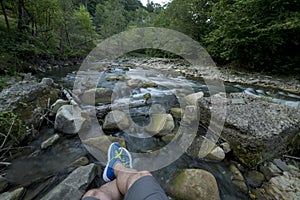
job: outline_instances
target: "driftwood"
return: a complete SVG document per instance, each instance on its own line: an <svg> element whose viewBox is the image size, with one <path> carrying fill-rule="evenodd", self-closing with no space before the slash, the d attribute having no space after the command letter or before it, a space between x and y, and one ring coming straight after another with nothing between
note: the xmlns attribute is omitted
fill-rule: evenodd
<svg viewBox="0 0 300 200"><path fill-rule="evenodd" d="M116 102L112 104L99 106L96 107L96 114L98 118L102 118L109 112L113 110L124 110L133 108L137 108L147 106L150 104L147 100L143 99L141 100L130 101Z"/></svg>
<svg viewBox="0 0 300 200"><path fill-rule="evenodd" d="M96 106L84 105L82 104L80 99L73 93L69 90L68 89L64 89L63 92L70 103L75 106L78 106L84 110L89 113L94 113L96 110L96 115L98 118L102 118L108 113L113 110L123 110L132 108L136 108L140 107L147 106L150 104L148 100L145 99L130 101L130 99L124 99L121 101L114 102L113 104L104 105Z"/></svg>
<svg viewBox="0 0 300 200"><path fill-rule="evenodd" d="M81 104L81 102L79 98L72 92L68 89L63 89L63 92L66 97L72 106L73 105L80 106Z"/></svg>

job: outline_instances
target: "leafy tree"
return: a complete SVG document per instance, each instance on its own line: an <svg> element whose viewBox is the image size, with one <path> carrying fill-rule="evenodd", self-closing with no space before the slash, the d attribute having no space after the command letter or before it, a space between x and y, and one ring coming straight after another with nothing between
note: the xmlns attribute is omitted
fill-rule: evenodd
<svg viewBox="0 0 300 200"><path fill-rule="evenodd" d="M102 37L106 38L114 34L121 32L125 29L127 24L125 16L126 11L123 4L118 0L110 0L112 1L107 1L103 4L105 5L99 4L98 4L96 8L95 19L95 24L97 27L97 29Z"/></svg>
<svg viewBox="0 0 300 200"><path fill-rule="evenodd" d="M299 14L300 5L299 1L295 0L288 1L282 0L259 0L255 1L251 0L222 0L215 4L212 14L212 22L214 29L207 37L206 43L209 51L212 55L220 61L238 62L238 64L247 65L258 70L270 70L275 69L281 71L285 71L289 69L296 69L300 59L299 53L300 25L300 12Z"/></svg>

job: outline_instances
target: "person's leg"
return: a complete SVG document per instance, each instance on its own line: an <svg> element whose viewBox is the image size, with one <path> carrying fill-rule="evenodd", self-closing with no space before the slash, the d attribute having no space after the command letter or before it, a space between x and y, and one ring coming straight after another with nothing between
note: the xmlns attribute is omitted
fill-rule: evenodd
<svg viewBox="0 0 300 200"><path fill-rule="evenodd" d="M153 176L147 171L137 171L137 170L124 167L121 163L116 163L114 166L114 173L117 178L116 179L117 183L117 187L118 187L120 192L124 195L125 195L131 186L139 179L145 176Z"/></svg>
<svg viewBox="0 0 300 200"><path fill-rule="evenodd" d="M116 184L119 192L125 196L125 200L168 200L168 198L163 190L158 183L152 176L149 171L138 171L132 168L132 159L130 153L124 148L120 147L118 148L119 145L115 143L112 143L109 149L108 155L112 154L111 155L105 168L103 175L103 179L108 182L116 179ZM116 151L112 151L113 148Z"/></svg>
<svg viewBox="0 0 300 200"><path fill-rule="evenodd" d="M101 186L100 188L96 189L89 190L83 197L82 199L84 200L84 199L88 200L88 197L92 197L91 200L93 199L106 200L121 200L122 198L122 196L117 186L116 180L109 182Z"/></svg>

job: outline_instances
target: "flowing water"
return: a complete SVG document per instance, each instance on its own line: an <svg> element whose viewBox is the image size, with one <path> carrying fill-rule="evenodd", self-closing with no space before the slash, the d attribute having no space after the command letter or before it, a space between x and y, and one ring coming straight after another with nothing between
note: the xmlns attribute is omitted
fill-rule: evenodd
<svg viewBox="0 0 300 200"><path fill-rule="evenodd" d="M204 80L189 80L182 76L170 73L164 73L154 70L147 70L140 68L131 69L128 71L123 69L122 62L118 65L113 66L102 74L97 87L105 87L114 89L119 97L138 99L142 98L145 94L150 93L151 97L152 105L157 105L161 112L167 112L170 108L181 106L175 96L182 93L185 94L202 91L207 96L216 93L220 91L218 87L211 87L209 92ZM22 185L27 186L28 192L24 199L38 199L41 195L38 191L44 192L53 186L69 172L69 164L73 161L82 156L90 156L81 143L79 137L62 137L59 142L50 148L44 151L38 150L31 154L30 156L26 155L15 160L7 173L13 185ZM179 159L170 165L153 173L158 179L162 186L166 188L167 184L171 177L175 175L179 169L192 168L197 168L209 171L216 177L220 191L221 199L248 199L247 195L241 193L231 182L231 176L228 168L229 162L213 163L193 159L184 153ZM300 103L300 96L281 91L266 89L234 84L225 84L226 93L244 92L251 95L267 99L271 101L288 105L288 106L299 107ZM136 138L122 132L115 132L114 135L122 137L126 140L128 149L133 152L158 149L167 144L157 138ZM148 82L156 83L158 87L139 88L132 91L126 91L117 84L121 81L107 81L106 78L113 76L125 76L131 79L139 79ZM57 82L62 84L66 87L72 89L78 67L74 67L65 71L62 70L50 73L46 76L52 78ZM131 115L134 121L142 125L148 124L148 119L149 107L143 107L130 110ZM54 131L50 128L44 127L41 131L40 137L30 145L39 148L40 143ZM44 189L38 190L39 186ZM95 71L95 74L100 73Z"/></svg>

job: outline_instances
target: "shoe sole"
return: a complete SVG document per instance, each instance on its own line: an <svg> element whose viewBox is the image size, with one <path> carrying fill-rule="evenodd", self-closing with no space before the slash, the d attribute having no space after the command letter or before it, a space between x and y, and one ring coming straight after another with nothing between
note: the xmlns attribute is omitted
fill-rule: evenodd
<svg viewBox="0 0 300 200"><path fill-rule="evenodd" d="M106 165L106 166L103 173L103 178L105 182L108 182L113 181L109 179L106 174L107 174L108 166L108 165ZM109 147L107 154L108 160L108 161L107 164L108 164L109 161L111 160L110 153L114 143L112 143Z"/></svg>

